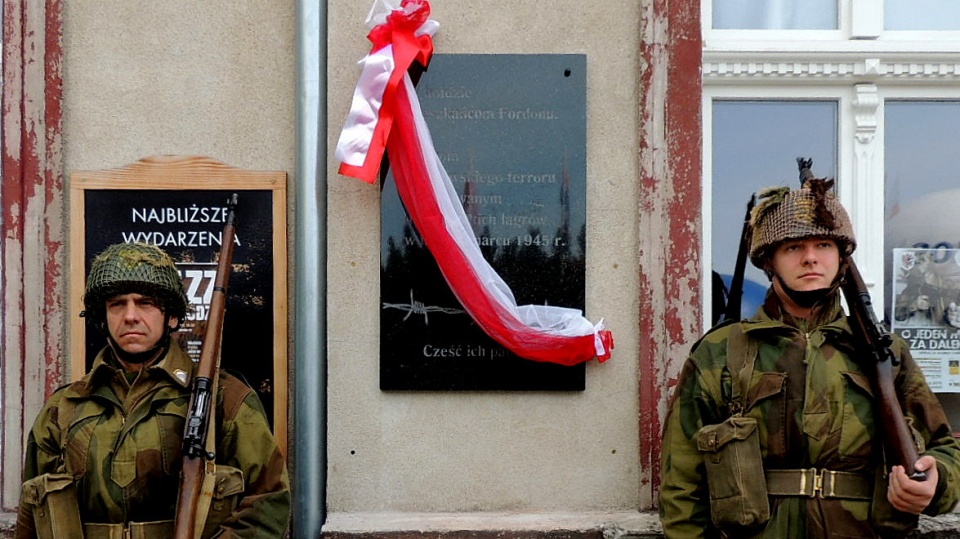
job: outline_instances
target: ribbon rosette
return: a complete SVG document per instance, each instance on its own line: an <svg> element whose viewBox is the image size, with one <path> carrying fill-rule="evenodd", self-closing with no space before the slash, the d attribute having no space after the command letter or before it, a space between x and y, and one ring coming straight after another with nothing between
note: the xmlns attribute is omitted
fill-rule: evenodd
<svg viewBox="0 0 960 539"><path fill-rule="evenodd" d="M340 173L372 183L376 180L384 150L388 148L399 195L413 223L436 260L441 271L454 294L474 320L489 336L516 355L531 360L573 365L596 358L601 362L609 359L613 344L612 333L603 329L602 319L597 325L589 322L578 309L533 305L518 306L511 290L484 258L459 198L435 150L407 71L414 60L426 66L433 52L432 37L440 25L429 19L430 7L426 0L404 0L398 4L394 1L377 0L367 20L373 50L361 61L362 71L335 155L341 162Z"/></svg>

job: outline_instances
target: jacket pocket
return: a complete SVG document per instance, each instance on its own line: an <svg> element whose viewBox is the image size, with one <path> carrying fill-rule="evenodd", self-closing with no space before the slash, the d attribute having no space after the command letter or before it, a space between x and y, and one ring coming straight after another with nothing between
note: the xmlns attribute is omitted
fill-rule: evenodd
<svg viewBox="0 0 960 539"><path fill-rule="evenodd" d="M216 476L214 490L208 515L202 535L204 538L209 537L215 533L219 525L226 520L239 504L245 490L243 471L237 468L218 464L216 468Z"/></svg>
<svg viewBox="0 0 960 539"><path fill-rule="evenodd" d="M128 487L137 475L136 460L132 459L126 459L114 458L111 464L111 469L110 478L117 486L123 489Z"/></svg>
<svg viewBox="0 0 960 539"><path fill-rule="evenodd" d="M186 418L188 411L188 405L186 399L178 399L171 401L164 402L157 407L155 416L158 428L162 465L164 474L170 476L178 476L182 465L182 440Z"/></svg>
<svg viewBox="0 0 960 539"><path fill-rule="evenodd" d="M78 477L85 474L87 469L87 457L89 453L94 431L107 413L118 413L114 410L108 411L98 403L91 401L84 401L73 410L66 432L61 435L64 443L63 452L66 470Z"/></svg>
<svg viewBox="0 0 960 539"><path fill-rule="evenodd" d="M780 396L782 394L787 374L780 372L761 372L754 374L750 387L746 396L746 406L745 413L761 402L772 397Z"/></svg>
<svg viewBox="0 0 960 539"><path fill-rule="evenodd" d="M839 404L843 407L839 450L839 454L843 458L868 461L872 455L876 426L874 418L874 401L873 392L869 379L863 373L843 370L842 374L845 386L844 391L844 401Z"/></svg>

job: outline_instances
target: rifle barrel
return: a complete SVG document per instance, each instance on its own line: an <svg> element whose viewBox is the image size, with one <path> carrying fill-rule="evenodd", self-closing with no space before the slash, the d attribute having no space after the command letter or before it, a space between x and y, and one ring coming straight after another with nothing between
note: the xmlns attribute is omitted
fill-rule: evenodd
<svg viewBox="0 0 960 539"><path fill-rule="evenodd" d="M749 253L752 231L750 223L751 214L756 201L755 193L748 201L741 232L740 241L734 272L731 279L731 285L727 297L727 304L721 321L736 321L742 319L742 299L746 265L746 261Z"/></svg>

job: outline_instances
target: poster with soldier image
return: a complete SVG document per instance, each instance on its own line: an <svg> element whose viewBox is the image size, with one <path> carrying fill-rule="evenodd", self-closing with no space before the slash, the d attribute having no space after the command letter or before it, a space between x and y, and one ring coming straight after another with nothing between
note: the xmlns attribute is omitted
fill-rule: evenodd
<svg viewBox="0 0 960 539"><path fill-rule="evenodd" d="M891 322L891 329L909 344L914 358L923 371L932 390L941 393L960 393L960 249L929 249L899 248L893 250L893 300Z"/></svg>

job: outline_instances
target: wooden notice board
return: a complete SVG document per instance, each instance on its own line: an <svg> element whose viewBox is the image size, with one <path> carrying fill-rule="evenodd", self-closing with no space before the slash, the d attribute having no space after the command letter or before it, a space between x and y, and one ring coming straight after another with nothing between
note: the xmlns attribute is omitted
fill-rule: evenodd
<svg viewBox="0 0 960 539"><path fill-rule="evenodd" d="M159 156L146 158L122 168L97 171L80 171L70 174L70 221L71 243L69 288L71 315L71 375L77 380L89 369L97 352L106 344L102 333L80 317L85 282L94 256L113 243L137 241L156 244L170 254L179 268L192 309L174 337L194 360L198 359L214 280L228 197L237 192L236 238L223 331L221 367L244 379L258 394L271 421L279 445L286 452L287 400L287 327L286 172L242 170L205 157Z"/></svg>

